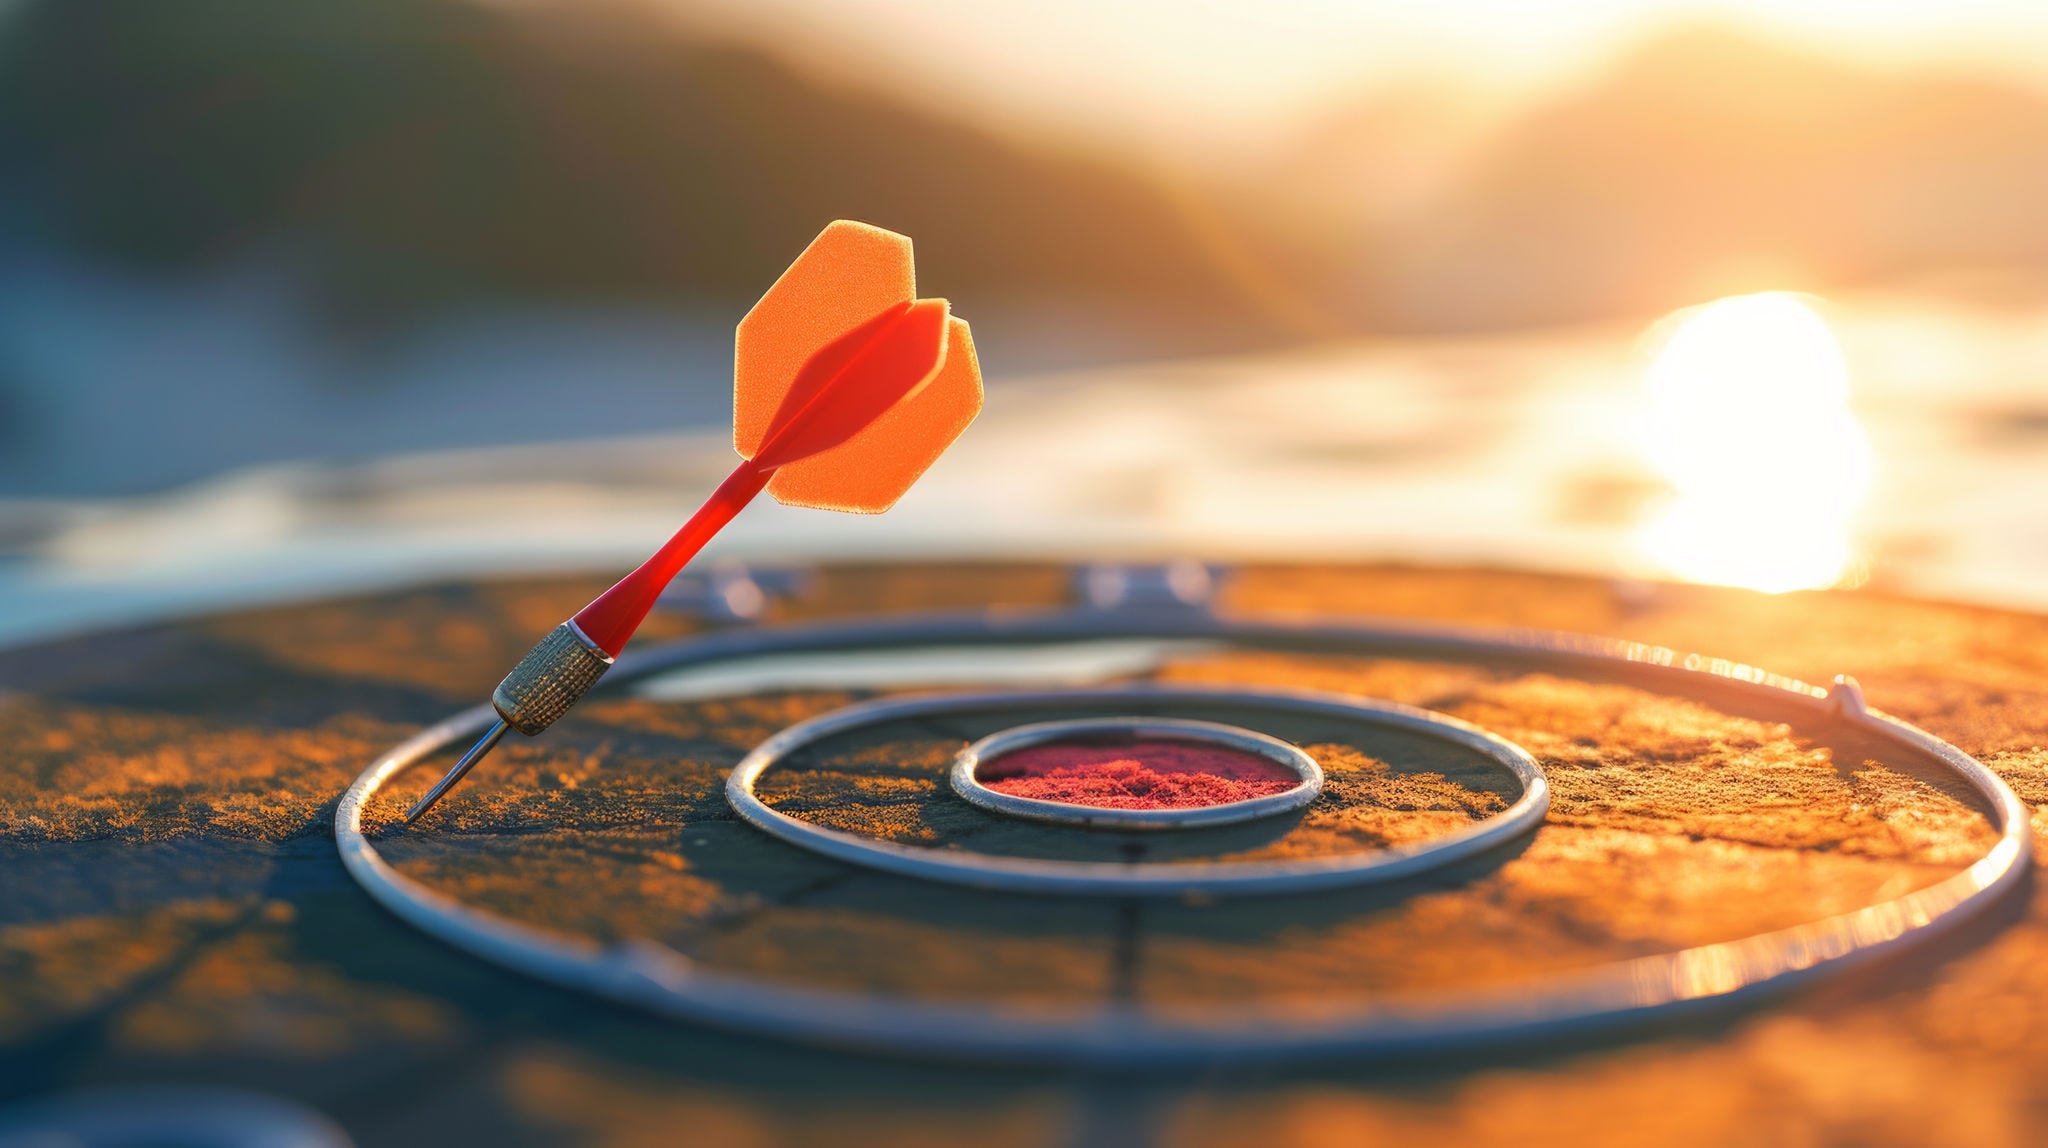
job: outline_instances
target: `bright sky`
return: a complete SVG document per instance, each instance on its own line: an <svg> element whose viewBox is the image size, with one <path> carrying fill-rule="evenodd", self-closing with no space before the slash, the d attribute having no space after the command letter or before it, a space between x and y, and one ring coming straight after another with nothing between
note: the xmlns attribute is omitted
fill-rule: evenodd
<svg viewBox="0 0 2048 1148"><path fill-rule="evenodd" d="M1021 125L1090 129L1111 139L1162 138L1186 147L1263 132L1347 95L1406 81L1463 73L1514 90L1570 78L1660 24L1714 16L1881 62L1990 66L2048 86L2048 1L2029 0L692 0L691 21L771 40L850 79L967 103L974 115L994 114Z"/></svg>

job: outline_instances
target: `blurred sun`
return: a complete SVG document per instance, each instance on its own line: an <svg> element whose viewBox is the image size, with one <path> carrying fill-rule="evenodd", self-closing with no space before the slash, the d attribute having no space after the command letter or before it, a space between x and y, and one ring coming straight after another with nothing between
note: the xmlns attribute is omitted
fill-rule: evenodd
<svg viewBox="0 0 2048 1148"><path fill-rule="evenodd" d="M1873 458L1867 437L1848 404L1849 377L1836 337L1806 299L1786 292L1730 297L1676 314L1664 323L1671 332L1648 369L1647 408L1638 441L1649 463L1671 484L1675 496L1639 536L1644 553L1667 574L1689 581L1744 587L1773 593L1838 585L1857 570L1852 521L1873 479Z"/></svg>

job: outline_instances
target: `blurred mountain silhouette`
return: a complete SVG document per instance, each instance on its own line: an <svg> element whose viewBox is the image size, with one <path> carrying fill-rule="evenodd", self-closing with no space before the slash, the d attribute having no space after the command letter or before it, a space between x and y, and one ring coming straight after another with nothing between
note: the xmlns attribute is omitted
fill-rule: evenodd
<svg viewBox="0 0 2048 1148"><path fill-rule="evenodd" d="M1962 75L1879 73L1714 25L1676 29L1639 45L1586 86L1515 116L1439 175L1434 194L1365 224L1367 256L1359 260L1357 311L1381 325L1403 328L1486 328L1619 314L1646 315L1736 292L1786 287L1820 289L1951 270L2043 270L2048 258L2048 102L2023 89Z"/></svg>
<svg viewBox="0 0 2048 1148"><path fill-rule="evenodd" d="M927 287L965 299L1085 307L1105 299L1170 317L1196 350L1268 341L1307 330L1461 330L1650 313L1737 291L1785 287L1822 289L1953 268L2048 269L2048 101L1975 77L1871 71L1711 25L1652 37L1589 82L1488 126L1444 90L1413 90L1333 112L1290 160L1201 187L1170 183L1115 160L1006 138L872 94L824 85L761 51L697 39L635 5L484 5L458 0L47 0L14 11L0 40L0 223L123 264L186 272L251 251L284 250L309 260L331 312L371 321L419 314L439 301L534 297L744 305L825 220L850 215L914 234Z"/></svg>
<svg viewBox="0 0 2048 1148"><path fill-rule="evenodd" d="M1019 145L869 94L825 88L758 51L695 40L642 11L613 3L531 10L450 0L50 0L13 13L0 34L0 179L21 208L5 221L97 258L178 272L277 247L309 258L329 308L366 321L418 313L436 302L494 296L744 303L829 219L861 218L915 235L926 288L984 305L1001 298L1085 306L1091 298L1137 299L1209 332L1215 342L1270 338L1240 289L1194 238L1167 191L1110 161Z"/></svg>

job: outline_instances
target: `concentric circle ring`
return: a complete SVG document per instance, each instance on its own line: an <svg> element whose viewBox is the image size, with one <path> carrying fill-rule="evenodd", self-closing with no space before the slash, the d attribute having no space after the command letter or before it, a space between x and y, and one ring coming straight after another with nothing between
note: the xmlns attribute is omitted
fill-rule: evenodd
<svg viewBox="0 0 2048 1148"><path fill-rule="evenodd" d="M1038 722L999 731L969 745L955 757L947 778L954 792L967 801L995 813L1054 824L1070 824L1102 829L1161 830L1207 828L1235 824L1288 812L1306 806L1321 794L1324 779L1319 763L1302 749L1282 739L1241 727L1208 721L1121 716ZM1297 784L1282 792L1205 806L1168 808L1122 808L1027 797L998 790L982 782L980 767L1016 751L1068 739L1086 739L1103 735L1220 746L1269 761L1297 775Z"/></svg>
<svg viewBox="0 0 2048 1148"><path fill-rule="evenodd" d="M1549 788L1539 765L1525 750L1487 731L1446 715L1388 702L1306 692L1162 685L930 695L888 698L852 705L788 727L761 744L733 769L726 786L727 801L743 819L775 837L835 859L901 875L985 889L1038 894L1131 897L1232 896L1307 892L1405 878L1490 849L1535 829L1549 806ZM1454 832L1414 845L1309 859L1172 863L1072 861L996 856L897 844L831 828L785 814L765 804L754 792L760 778L790 754L831 737L887 722L957 713L1111 704L1136 707L1186 702L1259 708L1354 720L1451 742L1491 758L1515 776L1524 791L1506 810Z"/></svg>
<svg viewBox="0 0 2048 1148"><path fill-rule="evenodd" d="M596 691L618 693L655 674L792 654L960 646L985 648L1119 638L1220 641L1243 647L1445 661L1502 662L1633 682L1660 692L1734 695L1855 729L1939 765L1981 798L1998 836L1990 849L1966 868L1930 885L1830 917L1724 941L1633 958L1490 990L1349 1003L1334 1001L1312 1013L1248 1003L1199 1017L1152 1014L1114 1003L1073 1013L1026 1014L996 1006L915 1000L896 995L801 987L699 966L665 945L642 939L602 946L476 909L397 872L363 832L365 808L392 779L483 733L497 718L489 704L461 711L391 748L365 768L336 805L335 837L342 864L365 892L394 915L457 949L546 982L675 1019L829 1047L941 1059L1145 1071L1241 1060L1411 1057L1545 1042L1630 1026L1646 1026L1768 998L1823 975L1898 954L1950 934L2024 888L2032 859L2028 809L2004 780L1975 758L1936 736L1866 705L1852 681L1821 687L1744 664L1651 645L1559 631L1498 631L1381 619L1299 621L1220 617L1204 611L1070 611L1020 613L974 611L728 631L657 646L623 659Z"/></svg>

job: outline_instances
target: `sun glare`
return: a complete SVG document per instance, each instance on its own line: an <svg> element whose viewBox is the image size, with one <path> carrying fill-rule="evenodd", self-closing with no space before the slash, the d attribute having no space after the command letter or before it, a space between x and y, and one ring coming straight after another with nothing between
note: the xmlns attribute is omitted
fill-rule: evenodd
<svg viewBox="0 0 2048 1148"><path fill-rule="evenodd" d="M1670 483L1675 495L1640 535L1644 552L1667 574L1689 581L1745 587L1773 593L1838 585L1857 568L1852 522L1873 478L1873 457L1863 429L1848 405L1849 377L1840 349L1827 324L1802 297L1787 292L1730 297L1679 313L1665 322L1671 333L1649 367L1647 409L1639 441L1651 465Z"/></svg>

